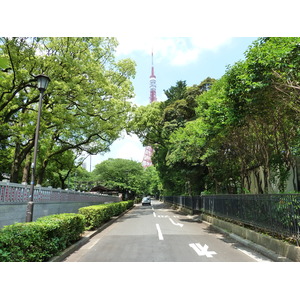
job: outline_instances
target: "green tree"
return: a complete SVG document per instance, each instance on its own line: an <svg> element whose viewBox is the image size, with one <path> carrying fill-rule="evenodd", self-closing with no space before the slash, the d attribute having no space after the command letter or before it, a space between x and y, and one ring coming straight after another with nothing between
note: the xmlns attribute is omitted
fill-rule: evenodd
<svg viewBox="0 0 300 300"><path fill-rule="evenodd" d="M268 192L269 183L274 179L273 173L279 178L279 190L284 191L286 180L290 170L295 164L294 156L298 154L297 150L299 143L299 133L297 125L299 121L299 105L298 101L299 91L297 87L299 60L298 54L300 38L262 38L253 43L246 53L246 60L235 65L227 71L228 84L226 92L229 100L228 104L231 114L235 116L235 125L240 127L240 131L246 132L244 142L249 147L249 151L243 151L249 159L245 160L246 169L261 166L264 172L265 188L264 192Z"/></svg>
<svg viewBox="0 0 300 300"><path fill-rule="evenodd" d="M11 165L11 181L20 181L22 169L33 148L36 115L39 94L36 88L34 74L45 73L52 79L44 97L41 125L40 144L37 171L38 183L44 183L47 167L67 151L75 151L77 156L84 152L94 154L108 151L110 144L119 137L120 133L126 126L131 108L131 104L127 100L133 97L133 86L129 79L135 76L135 63L128 59L116 61L114 54L117 43L116 38L2 38L0 47L1 55L8 60L9 72L3 72L3 77L0 83L0 107L1 157L6 157L5 165Z"/></svg>
<svg viewBox="0 0 300 300"><path fill-rule="evenodd" d="M259 193L268 193L275 182L280 191L284 191L287 177L295 166L295 156L299 156L300 143L299 134L299 93L300 89L299 72L300 65L299 50L300 38L273 38L260 38L249 47L245 54L245 60L236 62L233 66L229 66L223 76L218 81L208 78L197 86L187 87L185 81L179 81L176 85L165 91L168 98L165 102L136 109L134 121L133 131L139 135L145 145L151 145L155 151L152 160L162 181L164 194L193 194L206 190L216 193L226 193L247 192L254 174Z"/></svg>
<svg viewBox="0 0 300 300"><path fill-rule="evenodd" d="M246 61L240 61L228 68L224 76L212 86L211 90L198 97L197 118L193 125L188 124L181 132L175 133L172 137L175 150L178 154L169 157L171 162L181 159L185 156L196 163L198 154L208 169L208 174L206 178L206 187L216 192L235 192L244 190L250 181L250 172L254 172L260 193L267 192L271 181L275 178L274 174L280 178L279 189L283 191L290 169L293 165L299 138L297 126L299 116L296 112L295 106L294 89L285 85L284 93L280 88L287 73L295 74L297 70L289 70L293 65L294 52L297 44L295 39L271 38L266 40L260 39L252 45L246 53ZM257 173L258 167L262 168L264 174L263 178ZM281 73L280 82L277 74ZM200 133L195 136L193 132Z"/></svg>
<svg viewBox="0 0 300 300"><path fill-rule="evenodd" d="M160 182L159 175L154 166L150 166L146 168L145 167L143 174L141 186L141 191L143 195L149 195L154 196L158 199L160 195L162 187Z"/></svg>
<svg viewBox="0 0 300 300"><path fill-rule="evenodd" d="M123 195L123 199L134 199L136 195L140 195L143 194L142 187L143 178L144 174L144 170L141 163L135 161L124 159L116 158L118 159L110 159L106 160L95 166L92 176L96 181L109 188L119 190Z"/></svg>
<svg viewBox="0 0 300 300"><path fill-rule="evenodd" d="M185 81L178 81L176 85L165 91L168 98L164 103L152 103L145 107L138 108L135 112L132 129L141 139L144 145L151 145L154 150L152 160L161 180L164 194L185 194L198 193L204 187L200 184L196 184L199 178L204 171L203 167L198 164L193 163L191 164L186 161L168 159L174 151L170 137L176 132L185 126L186 123L196 118L195 109L197 105L196 97L207 90L214 80L209 78L203 82L192 87L187 87Z"/></svg>

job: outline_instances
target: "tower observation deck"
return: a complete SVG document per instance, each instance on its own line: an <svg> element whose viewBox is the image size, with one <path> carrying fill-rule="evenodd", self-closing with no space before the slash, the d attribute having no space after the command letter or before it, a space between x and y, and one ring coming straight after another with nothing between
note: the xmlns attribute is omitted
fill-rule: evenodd
<svg viewBox="0 0 300 300"><path fill-rule="evenodd" d="M156 77L154 73L153 56L153 51L152 53L152 65L150 79L150 103L157 101L156 94ZM145 149L142 165L145 168L153 165L151 159L153 152L153 150L151 146L147 146Z"/></svg>

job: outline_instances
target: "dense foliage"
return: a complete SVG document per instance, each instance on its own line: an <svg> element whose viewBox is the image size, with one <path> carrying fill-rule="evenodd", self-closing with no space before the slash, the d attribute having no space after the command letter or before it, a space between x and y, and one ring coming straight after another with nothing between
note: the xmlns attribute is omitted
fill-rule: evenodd
<svg viewBox="0 0 300 300"><path fill-rule="evenodd" d="M35 127L37 116L39 92L36 87L35 75L43 73L50 77L51 81L45 93L43 101L37 170L37 183L55 186L64 186L67 179L80 163L78 159L83 153L94 154L108 151L110 144L119 137L120 133L126 126L131 105L127 100L133 97L133 87L130 80L135 74L135 63L127 58L116 62L114 54L118 42L113 38L0 38L0 178L6 174L12 182L28 182L34 142Z"/></svg>
<svg viewBox="0 0 300 300"><path fill-rule="evenodd" d="M265 193L285 190L288 177L293 176L294 189L297 189L297 179L293 171L296 165L296 158L299 154L299 149L300 73L300 38L260 38L251 45L245 53L245 60L236 62L233 66L229 66L223 76L215 82L210 80L207 86L204 81L198 86L188 87L182 82L166 91L167 100L163 103L155 103L137 109L135 119L135 130L145 145L150 145L156 150L153 159L163 184L164 194L197 194L201 192L226 193L245 193L255 186L258 193Z"/></svg>
<svg viewBox="0 0 300 300"><path fill-rule="evenodd" d="M100 226L111 218L111 217L120 215L123 212L127 209L131 208L133 206L133 202L134 201L131 200L127 201L123 201L115 203L109 204L104 204L96 205L85 207L83 207L79 209L79 213L83 215L84 216L85 224L85 228L88 230L94 229Z"/></svg>
<svg viewBox="0 0 300 300"><path fill-rule="evenodd" d="M6 226L0 230L0 262L40 262L47 261L61 252L81 238L82 233L86 230L94 229L100 226L114 216L117 216L133 206L133 201L124 201L115 203L97 205L80 208L78 214L72 213L67 213L47 216L39 218L34 222L24 223L17 223Z"/></svg>
<svg viewBox="0 0 300 300"><path fill-rule="evenodd" d="M173 134L182 130L190 122L196 119L197 97L208 90L215 80L208 78L198 85L187 87L185 81L178 81L176 85L165 91L168 98L165 102L154 102L147 106L142 106L136 109L134 119L131 123L131 128L140 138L144 145L151 145L155 151L152 160L159 175L165 195L172 194L183 194L200 193L203 188L204 182L200 180L206 173L206 167L200 164L199 160L193 161L182 159L176 161L172 159L174 152L174 148L181 146L177 143L173 144L171 138Z"/></svg>
<svg viewBox="0 0 300 300"><path fill-rule="evenodd" d="M151 167L144 169L141 164L142 163L131 160L125 159L109 159L104 161L97 165L91 175L91 176L95 182L98 182L108 188L116 190L123 194L123 199L133 199L137 196L146 195L159 195L159 180L158 175L154 167Z"/></svg>
<svg viewBox="0 0 300 300"><path fill-rule="evenodd" d="M56 255L81 237L84 230L84 217L79 214L66 214L53 215L40 218L34 222L26 223L18 223L6 226L0 230L0 261L5 262L37 262L46 261Z"/></svg>

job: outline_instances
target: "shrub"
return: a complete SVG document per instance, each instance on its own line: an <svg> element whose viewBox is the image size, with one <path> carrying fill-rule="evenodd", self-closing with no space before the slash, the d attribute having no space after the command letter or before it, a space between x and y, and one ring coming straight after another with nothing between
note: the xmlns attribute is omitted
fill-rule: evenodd
<svg viewBox="0 0 300 300"><path fill-rule="evenodd" d="M37 221L28 223L18 223L6 226L0 231L0 261L7 262L37 262L46 261L50 258L56 255L63 250L73 242L79 239L84 229L84 220L83 216L76 214L63 214L61 215L55 215L39 218Z"/></svg>
<svg viewBox="0 0 300 300"><path fill-rule="evenodd" d="M107 207L106 205L100 204L101 205L96 205L85 207L83 207L78 210L79 214L83 214L85 221L85 226L86 230L88 230L93 229L98 227L103 223L109 220L112 215L113 215L112 212L111 208Z"/></svg>
<svg viewBox="0 0 300 300"><path fill-rule="evenodd" d="M81 234L85 231L84 220L84 216L79 214L71 213L65 213L63 214L51 215L43 217L37 219L36 222L46 223L50 225L59 224L59 230L55 232L55 236L61 240L62 247L65 248L80 239Z"/></svg>
<svg viewBox="0 0 300 300"><path fill-rule="evenodd" d="M95 229L105 222L109 220L111 217L120 215L123 212L127 209L133 206L133 201L129 200L131 201L125 201L114 203L108 204L104 204L96 205L85 207L80 208L78 212L83 215L84 215L85 221L85 225L87 230Z"/></svg>
<svg viewBox="0 0 300 300"><path fill-rule="evenodd" d="M109 220L112 216L116 216L133 206L133 201L124 201L116 203L79 208L79 214L69 213L45 216L38 219L34 222L26 223L17 223L6 226L0 230L0 262L39 262L46 261L53 257L73 243L80 239L81 235L85 229L85 225L89 229L98 227L103 223Z"/></svg>
<svg viewBox="0 0 300 300"><path fill-rule="evenodd" d="M134 204L134 200L129 200L124 202L126 203L127 202L127 209L131 208L131 206L132 208Z"/></svg>

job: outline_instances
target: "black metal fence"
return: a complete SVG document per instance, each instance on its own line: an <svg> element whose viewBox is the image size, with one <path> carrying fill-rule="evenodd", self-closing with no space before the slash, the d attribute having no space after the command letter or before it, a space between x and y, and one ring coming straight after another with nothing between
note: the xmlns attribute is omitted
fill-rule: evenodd
<svg viewBox="0 0 300 300"><path fill-rule="evenodd" d="M190 209L194 211L201 211L202 209L202 197L204 196L164 196L163 198L164 202L166 202L186 208Z"/></svg>
<svg viewBox="0 0 300 300"><path fill-rule="evenodd" d="M244 224L267 230L274 233L280 234L293 239L299 244L300 240L300 194L275 194L269 195L259 194L257 195L213 195L191 196L172 196L164 197L164 201L183 207L221 217L237 221Z"/></svg>

